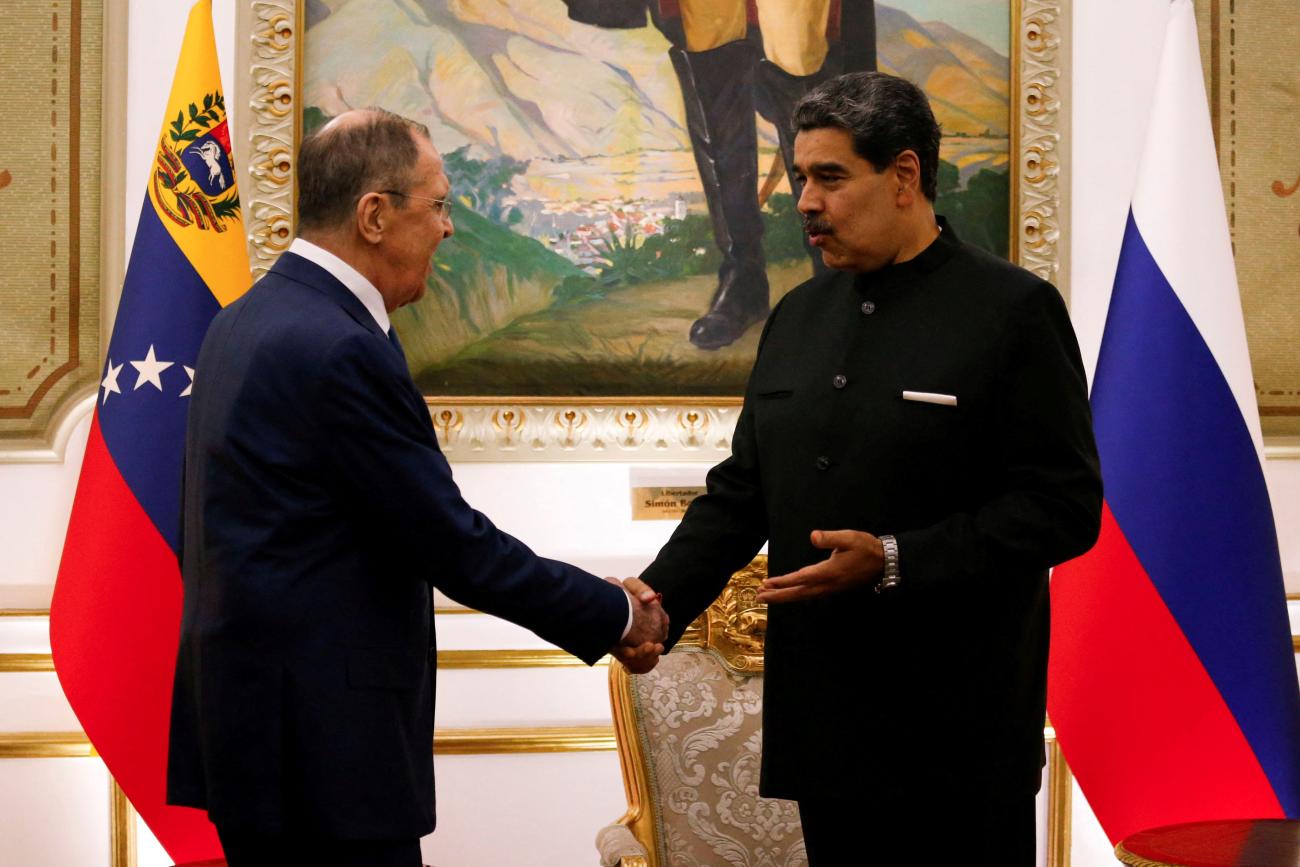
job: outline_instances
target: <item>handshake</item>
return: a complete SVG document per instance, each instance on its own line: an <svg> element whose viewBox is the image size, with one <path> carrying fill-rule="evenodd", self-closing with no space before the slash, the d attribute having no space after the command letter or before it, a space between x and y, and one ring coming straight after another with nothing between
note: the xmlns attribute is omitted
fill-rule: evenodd
<svg viewBox="0 0 1300 867"><path fill-rule="evenodd" d="M633 673L645 673L654 668L664 651L664 642L668 637L669 619L661 604L659 594L638 578L628 578L621 582L613 578L605 579L624 588L631 600L632 610L632 623L621 642L611 650L611 654Z"/></svg>

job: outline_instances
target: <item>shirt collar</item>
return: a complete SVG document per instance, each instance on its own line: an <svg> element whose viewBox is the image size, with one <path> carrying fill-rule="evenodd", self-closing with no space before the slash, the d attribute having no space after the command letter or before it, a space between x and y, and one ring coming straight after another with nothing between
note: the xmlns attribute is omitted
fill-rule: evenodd
<svg viewBox="0 0 1300 867"><path fill-rule="evenodd" d="M296 237L287 250L312 262L325 270L341 282L365 307L383 332L388 333L391 324L381 293L367 278L343 260L332 253L300 237Z"/></svg>

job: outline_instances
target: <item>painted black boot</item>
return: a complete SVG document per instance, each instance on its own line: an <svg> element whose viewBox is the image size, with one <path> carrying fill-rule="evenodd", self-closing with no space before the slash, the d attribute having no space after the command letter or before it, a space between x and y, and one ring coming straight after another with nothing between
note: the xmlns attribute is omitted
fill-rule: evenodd
<svg viewBox="0 0 1300 867"><path fill-rule="evenodd" d="M680 83L686 109L687 125L715 236L715 242L723 257L718 284L707 312L693 323L689 332L690 342L701 349L714 350L731 344L769 314L769 289L762 246L763 227L757 197L757 144L754 97L756 50L750 42L741 40L704 52L688 52L674 46L669 53Z"/></svg>

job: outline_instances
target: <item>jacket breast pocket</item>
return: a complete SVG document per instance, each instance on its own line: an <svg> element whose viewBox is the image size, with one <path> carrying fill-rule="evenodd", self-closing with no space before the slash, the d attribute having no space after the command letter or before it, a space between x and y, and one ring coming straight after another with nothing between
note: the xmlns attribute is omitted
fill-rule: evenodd
<svg viewBox="0 0 1300 867"><path fill-rule="evenodd" d="M387 647L350 647L347 652L347 681L349 686L360 689L408 690L416 688L426 675L429 662L429 653L422 648L406 649Z"/></svg>

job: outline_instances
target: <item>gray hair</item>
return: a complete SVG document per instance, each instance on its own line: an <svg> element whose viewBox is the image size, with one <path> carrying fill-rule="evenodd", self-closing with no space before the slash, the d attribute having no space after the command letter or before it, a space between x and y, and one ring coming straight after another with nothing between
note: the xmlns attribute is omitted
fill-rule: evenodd
<svg viewBox="0 0 1300 867"><path fill-rule="evenodd" d="M851 135L855 152L870 163L879 172L885 170L901 152L910 149L916 153L920 164L920 184L922 193L932 202L936 199L939 152L941 132L924 92L906 79L878 72L857 72L843 75L823 83L806 94L798 103L793 114L793 124L798 131L832 127L843 129Z"/></svg>
<svg viewBox="0 0 1300 867"><path fill-rule="evenodd" d="M404 192L416 182L412 175L419 153L414 135L431 140L429 131L425 125L378 107L364 108L365 117L355 122L328 124L309 135L300 146L297 168L298 184L298 221L301 228L309 230L335 228L350 219L358 200L367 192L385 190Z"/></svg>

